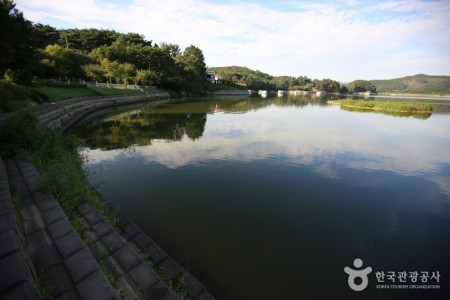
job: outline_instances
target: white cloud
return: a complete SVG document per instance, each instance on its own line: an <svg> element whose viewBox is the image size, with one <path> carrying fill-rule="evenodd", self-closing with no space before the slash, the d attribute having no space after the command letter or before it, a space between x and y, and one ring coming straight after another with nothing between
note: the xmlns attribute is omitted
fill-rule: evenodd
<svg viewBox="0 0 450 300"><path fill-rule="evenodd" d="M193 44L203 49L208 66L217 66L235 64L258 69L276 75L304 75L314 78L330 78L346 81L357 79L388 78L416 73L448 74L450 69L449 47L450 43L450 1L393 1L375 2L341 1L319 3L307 2L290 2L280 9L283 3L271 7L256 3L234 2L221 2L201 0L136 0L126 4L105 4L92 0L67 1L47 0L17 0L18 7L31 21L42 22L59 20L74 27L86 27L109 28L124 32L132 31L141 33L157 43L164 41L178 43L183 47ZM399 56L403 57L398 63L394 63ZM422 60L424 52L428 58Z"/></svg>
<svg viewBox="0 0 450 300"><path fill-rule="evenodd" d="M199 140L193 141L186 137L180 142L168 143L164 140L153 140L151 146L137 147L133 148L133 155L145 162L156 163L173 169L207 162L213 160L237 161L241 163L251 162L261 159L267 159L275 155L292 165L300 164L309 165L317 172L329 177L335 178L339 177L339 168L348 168L386 171L404 175L433 174L440 170L440 164L450 164L450 156L446 146L448 139L448 119L436 117L426 123L435 123L432 128L445 128L440 131L432 131L421 119L404 118L400 119L371 113L365 114L357 114L343 111L339 118L335 118L338 107L321 108L307 107L307 113L297 110L289 110L273 106L264 108L264 112L249 112L245 114L220 114L208 115L208 120L203 136ZM89 155L94 159L93 164L105 160L113 161L128 154L122 150L110 151L92 150ZM436 178L435 182L445 185L445 178ZM342 154L350 154L354 159L341 159ZM423 143L422 136L433 142Z"/></svg>

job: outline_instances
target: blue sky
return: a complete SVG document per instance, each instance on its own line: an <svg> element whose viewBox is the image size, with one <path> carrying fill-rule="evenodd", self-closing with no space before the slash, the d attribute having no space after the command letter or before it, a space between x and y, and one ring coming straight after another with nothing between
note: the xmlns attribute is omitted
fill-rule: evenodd
<svg viewBox="0 0 450 300"><path fill-rule="evenodd" d="M350 0L316 1L256 1L160 0L79 0L75 1L57 0L16 0L17 7L27 19L37 23L47 24L59 28L96 28L113 29L120 32L136 32L157 43L164 42L177 43L183 48L192 43L202 49L208 66L242 65L274 75L307 76L314 79L330 78L345 82L357 79L387 79L422 73L433 75L450 75L450 0L444 0L397 0L375 1Z"/></svg>

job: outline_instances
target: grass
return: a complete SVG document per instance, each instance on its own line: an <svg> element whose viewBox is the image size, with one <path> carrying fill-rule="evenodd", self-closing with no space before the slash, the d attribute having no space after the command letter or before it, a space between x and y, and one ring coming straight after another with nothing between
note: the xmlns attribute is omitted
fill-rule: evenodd
<svg viewBox="0 0 450 300"><path fill-rule="evenodd" d="M73 224L76 225L77 213L77 207L85 201L90 203L107 219L114 224L115 219L112 212L108 208L103 200L91 186L87 181L82 167L83 161L83 157L77 152L77 145L73 137L60 135L54 131L41 125L36 118L29 111L20 111L12 116L8 123L3 125L0 131L0 155L5 158L10 157L17 156L29 161L35 166L39 174L39 180L41 184L54 198L58 200L64 211Z"/></svg>
<svg viewBox="0 0 450 300"><path fill-rule="evenodd" d="M367 101L346 99L344 100L331 100L327 102L330 104L336 104L341 105L341 107L357 108L361 109L385 111L407 113L415 113L428 114L432 112L432 104L418 102L416 103L407 102L391 101Z"/></svg>
<svg viewBox="0 0 450 300"><path fill-rule="evenodd" d="M73 97L90 96L124 94L141 94L143 91L136 89L121 89L100 87L96 88L92 87L66 87L44 86L38 86L30 88L30 89L36 92L47 95L51 101L55 101L69 98Z"/></svg>

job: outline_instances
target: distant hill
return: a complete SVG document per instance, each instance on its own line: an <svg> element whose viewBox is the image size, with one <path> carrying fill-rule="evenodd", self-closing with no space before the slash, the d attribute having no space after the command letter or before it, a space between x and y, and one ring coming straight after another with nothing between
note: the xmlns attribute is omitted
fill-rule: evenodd
<svg viewBox="0 0 450 300"><path fill-rule="evenodd" d="M429 94L450 95L450 76L435 76L420 74L412 76L408 76L400 78L385 80L371 80L370 82L375 85L378 93L389 93L412 94Z"/></svg>

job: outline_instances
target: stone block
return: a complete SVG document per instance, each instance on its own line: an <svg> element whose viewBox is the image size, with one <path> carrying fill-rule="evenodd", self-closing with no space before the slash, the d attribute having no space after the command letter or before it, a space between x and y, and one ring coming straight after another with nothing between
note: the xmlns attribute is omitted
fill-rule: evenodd
<svg viewBox="0 0 450 300"><path fill-rule="evenodd" d="M147 299L164 300L176 300L177 298L160 279L155 285L148 289L144 292Z"/></svg>
<svg viewBox="0 0 450 300"><path fill-rule="evenodd" d="M0 233L3 232L10 230L15 230L17 227L15 216L12 212L7 212L9 213L0 216Z"/></svg>
<svg viewBox="0 0 450 300"><path fill-rule="evenodd" d="M55 245L54 244L48 245L37 249L31 253L31 257L35 266L37 273L43 272L49 269L54 266L62 263L62 259L60 254Z"/></svg>
<svg viewBox="0 0 450 300"><path fill-rule="evenodd" d="M2 257L11 254L15 252L20 251L20 248L21 244L18 238L17 233L16 231L11 229L0 234L0 257Z"/></svg>
<svg viewBox="0 0 450 300"><path fill-rule="evenodd" d="M104 236L100 239L102 243L109 253L111 254L126 244L126 241L115 231L113 231L108 234Z"/></svg>
<svg viewBox="0 0 450 300"><path fill-rule="evenodd" d="M56 240L72 231L74 231L74 229L67 217L65 217L48 226L47 229L49 232L51 237L55 240Z"/></svg>
<svg viewBox="0 0 450 300"><path fill-rule="evenodd" d="M7 213L13 209L13 206L11 200L11 195L10 195L8 190L0 190L0 216Z"/></svg>
<svg viewBox="0 0 450 300"><path fill-rule="evenodd" d="M18 285L9 290L4 293L0 293L0 298L3 300L14 300L25 299L30 300L37 299L37 298L34 293L32 285L28 282L24 282L24 283Z"/></svg>
<svg viewBox="0 0 450 300"><path fill-rule="evenodd" d="M66 217L64 213L60 207L56 207L52 209L43 213L42 216L42 217L47 225L49 225L57 221Z"/></svg>
<svg viewBox="0 0 450 300"><path fill-rule="evenodd" d="M145 249L149 246L155 242L152 239L142 232L140 232L132 238L132 242L137 245L141 250Z"/></svg>
<svg viewBox="0 0 450 300"><path fill-rule="evenodd" d="M187 273L186 276L185 281L186 279L186 284L188 291L188 296L192 299L194 299L198 297L205 289L203 285L195 278L189 273Z"/></svg>
<svg viewBox="0 0 450 300"><path fill-rule="evenodd" d="M125 245L125 246L116 251L113 255L114 258L126 272L127 272L134 267L140 263L144 262L143 261L142 257L137 254L129 245Z"/></svg>
<svg viewBox="0 0 450 300"><path fill-rule="evenodd" d="M98 237L100 237L100 238L113 231L114 230L111 225L107 222L103 220L103 221L100 222L92 226L92 228Z"/></svg>
<svg viewBox="0 0 450 300"><path fill-rule="evenodd" d="M22 206L20 210L21 215L24 221L25 220L35 219L38 215L40 219L40 212L38 208L35 204L33 204L26 206Z"/></svg>
<svg viewBox="0 0 450 300"><path fill-rule="evenodd" d="M65 260L64 263L72 277L76 284L77 283L86 278L93 273L99 270L99 267L97 263L89 250L86 248L78 252L77 252Z"/></svg>
<svg viewBox="0 0 450 300"><path fill-rule="evenodd" d="M45 198L38 202L37 201L37 205L41 213L43 213L52 209L56 207L60 207L59 203L55 200L49 197L47 198Z"/></svg>
<svg viewBox="0 0 450 300"><path fill-rule="evenodd" d="M32 194L34 199L36 203L38 203L49 198L50 198L48 194L47 194L43 191L37 191Z"/></svg>
<svg viewBox="0 0 450 300"><path fill-rule="evenodd" d="M128 238L132 238L133 237L137 234L141 232L141 231L135 224L131 223L128 223L122 227L123 232L125 233Z"/></svg>
<svg viewBox="0 0 450 300"><path fill-rule="evenodd" d="M120 215L118 217L118 225L123 228L125 226L129 223L131 222L125 217L126 216Z"/></svg>
<svg viewBox="0 0 450 300"><path fill-rule="evenodd" d="M28 236L28 241L29 249L30 253L34 253L38 249L42 247L45 247L53 244L53 241L45 229L41 230L37 230L32 234Z"/></svg>
<svg viewBox="0 0 450 300"><path fill-rule="evenodd" d="M72 288L74 289L67 291L62 294L61 294L57 297L53 299L57 300L68 300L81 299L76 288Z"/></svg>
<svg viewBox="0 0 450 300"><path fill-rule="evenodd" d="M99 213L95 210L91 210L84 214L83 213L83 217L88 221L88 223L92 226L102 221L103 219Z"/></svg>
<svg viewBox="0 0 450 300"><path fill-rule="evenodd" d="M37 175L35 172L29 172L23 175L23 176L26 186L27 184L28 189L31 193L37 191L41 189L41 187L38 180Z"/></svg>
<svg viewBox="0 0 450 300"><path fill-rule="evenodd" d="M168 257L168 254L158 246L154 243L147 247L146 247L145 251L147 252L151 261L156 265L157 265L161 262L166 258Z"/></svg>
<svg viewBox="0 0 450 300"><path fill-rule="evenodd" d="M21 208L25 208L32 205L35 205L35 202L33 197L29 194L28 195L22 196L20 199L20 204Z"/></svg>
<svg viewBox="0 0 450 300"><path fill-rule="evenodd" d="M133 280L142 291L145 291L149 289L155 284L159 281L161 280L155 271L149 267L146 263L142 262L142 263L136 266L132 269L128 273Z"/></svg>
<svg viewBox="0 0 450 300"><path fill-rule="evenodd" d="M170 275L170 277L175 279L179 277L183 274L184 270L174 259L169 256L161 262L158 266L158 267L162 269Z"/></svg>
<svg viewBox="0 0 450 300"><path fill-rule="evenodd" d="M63 259L65 259L68 257L84 248L85 246L83 242L76 232L72 231L55 241L55 244L59 251Z"/></svg>
<svg viewBox="0 0 450 300"><path fill-rule="evenodd" d="M76 285L78 291L82 299L119 299L114 290L107 280L105 276L99 271L92 274L88 277Z"/></svg>
<svg viewBox="0 0 450 300"><path fill-rule="evenodd" d="M30 235L39 230L42 230L46 228L46 226L43 221L40 217L40 215L39 215L34 218L29 218L24 220L23 222L23 226L24 232L26 235Z"/></svg>
<svg viewBox="0 0 450 300"><path fill-rule="evenodd" d="M44 282L47 286L54 287L54 292L53 290L52 296L55 298L75 288L75 286L68 272L62 264L55 265L41 274Z"/></svg>
<svg viewBox="0 0 450 300"><path fill-rule="evenodd" d="M0 273L0 291L8 289L20 283L28 281L30 274L21 253L19 252L14 252L14 253L4 257L0 261L0 270L2 270ZM7 270L6 272L3 270Z"/></svg>
<svg viewBox="0 0 450 300"><path fill-rule="evenodd" d="M84 203L78 206L78 211L82 214L84 215L86 213L93 209L91 205L88 203Z"/></svg>

